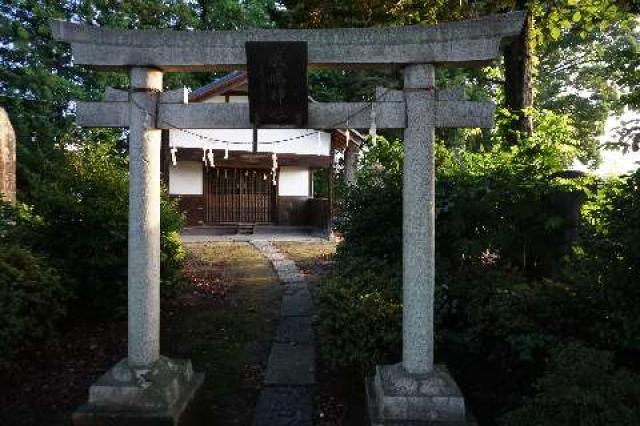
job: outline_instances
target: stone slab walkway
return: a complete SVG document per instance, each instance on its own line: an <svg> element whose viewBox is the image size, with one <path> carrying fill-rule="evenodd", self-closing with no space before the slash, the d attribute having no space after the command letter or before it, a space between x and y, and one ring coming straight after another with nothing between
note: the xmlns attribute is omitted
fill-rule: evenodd
<svg viewBox="0 0 640 426"><path fill-rule="evenodd" d="M272 346L265 377L265 383L258 400L255 416L255 426L312 426L313 420L312 387L315 383L315 348L311 317L313 310L313 301L303 274L293 261L289 259L268 241L254 240L250 242L271 262L280 282L285 286L278 328Z"/></svg>
<svg viewBox="0 0 640 426"><path fill-rule="evenodd" d="M243 234L224 232L216 229L216 227L204 227L193 227L185 228L181 235L181 239L185 243L220 242L218 241L235 242L274 241L320 242L327 241L329 238L325 233L303 228L271 227L265 227L265 229L258 229L254 234Z"/></svg>

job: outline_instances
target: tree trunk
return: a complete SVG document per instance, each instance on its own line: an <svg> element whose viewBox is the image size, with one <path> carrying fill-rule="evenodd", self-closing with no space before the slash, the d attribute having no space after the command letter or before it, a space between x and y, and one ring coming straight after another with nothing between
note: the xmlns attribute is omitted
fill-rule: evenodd
<svg viewBox="0 0 640 426"><path fill-rule="evenodd" d="M518 143L518 133L525 137L531 135L533 131L533 120L527 110L533 107L533 90L532 86L533 72L531 37L533 37L534 21L532 13L528 11L523 33L504 49L505 77L505 106L515 117L511 124L511 130L508 134L507 139L509 144L514 145ZM518 9L527 9L526 0L518 2Z"/></svg>
<svg viewBox="0 0 640 426"><path fill-rule="evenodd" d="M360 146L352 141L345 149L344 154L344 182L346 186L355 186L357 183L357 166L360 150Z"/></svg>

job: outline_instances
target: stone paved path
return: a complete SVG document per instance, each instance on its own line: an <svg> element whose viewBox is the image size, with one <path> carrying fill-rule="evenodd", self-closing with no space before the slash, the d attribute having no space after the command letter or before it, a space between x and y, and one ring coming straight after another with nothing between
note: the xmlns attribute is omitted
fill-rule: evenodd
<svg viewBox="0 0 640 426"><path fill-rule="evenodd" d="M205 227L197 227L185 228L181 234L181 238L184 243L215 242L219 241L242 242L267 241L288 241L311 242L325 242L329 238L322 232L300 228L273 227L262 230L257 230L252 234L240 234L234 233L230 234L217 232L215 227Z"/></svg>
<svg viewBox="0 0 640 426"><path fill-rule="evenodd" d="M296 265L268 241L256 241L250 242L272 263L281 283L285 286L278 328L272 346L265 378L265 385L259 396L255 416L255 426L311 426L313 409L312 402L312 387L315 382L315 349L311 318L313 307L313 302L303 274Z"/></svg>

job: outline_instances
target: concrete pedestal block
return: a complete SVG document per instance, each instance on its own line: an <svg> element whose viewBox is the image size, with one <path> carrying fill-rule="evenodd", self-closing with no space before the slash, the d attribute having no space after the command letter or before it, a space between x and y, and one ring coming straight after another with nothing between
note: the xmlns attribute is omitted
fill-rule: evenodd
<svg viewBox="0 0 640 426"><path fill-rule="evenodd" d="M165 357L161 358L146 369L129 367L125 358L102 376L90 387L88 403L80 407L73 415L73 424L77 426L105 426L109 425L182 426L202 424L200 408L197 402L198 392L204 380L204 374L194 373L189 360L173 360Z"/></svg>
<svg viewBox="0 0 640 426"><path fill-rule="evenodd" d="M467 425L471 424L467 416L464 399L458 387L445 367L440 365L435 365L431 373L420 375L409 374L401 364L384 366L377 366L375 376L368 379L366 384L367 399L371 424L375 426L404 425L448 425Z"/></svg>

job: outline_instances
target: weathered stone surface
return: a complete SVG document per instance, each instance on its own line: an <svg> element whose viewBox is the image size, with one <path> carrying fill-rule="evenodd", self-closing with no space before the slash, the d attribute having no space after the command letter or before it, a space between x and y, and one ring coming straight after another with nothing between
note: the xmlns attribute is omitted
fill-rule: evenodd
<svg viewBox="0 0 640 426"><path fill-rule="evenodd" d="M435 87L435 74L433 65L411 65L404 70L404 98L406 103L407 119L404 141L405 156L403 182L403 356L401 364L377 367L375 378L367 382L367 398L372 425L468 425L464 401L459 389L444 367L433 365L433 322L435 255L435 180L434 147L435 128L444 126L461 127L474 123L470 116L486 114L478 104L460 101L460 92L441 93L440 98Z"/></svg>
<svg viewBox="0 0 640 426"><path fill-rule="evenodd" d="M130 87L136 91L142 90L157 91L162 91L163 76L163 72L160 70L146 66L147 67L134 67L129 70Z"/></svg>
<svg viewBox="0 0 640 426"><path fill-rule="evenodd" d="M306 283L302 280L303 276L300 272L295 263L279 253L276 247L266 241L252 241L253 245L266 257L270 260L279 277L285 284L285 292L283 296L280 321L270 356L265 380L265 384L302 385L308 385L314 382L315 355L310 315L313 307L312 298Z"/></svg>
<svg viewBox="0 0 640 426"><path fill-rule="evenodd" d="M188 103L188 92L186 88L182 88L160 93L159 103L171 103L184 104ZM129 102L129 90L118 89L110 87L105 88L104 100L108 102Z"/></svg>
<svg viewBox="0 0 640 426"><path fill-rule="evenodd" d="M407 424L415 422L454 422L465 424L467 418L464 400L459 389L444 366L436 365L430 374L422 375L409 374L400 363L392 366L377 367L375 377L367 385L369 405L377 408L372 413L374 418L372 424Z"/></svg>
<svg viewBox="0 0 640 426"><path fill-rule="evenodd" d="M433 317L435 249L434 238L435 214L435 185L434 144L435 132L433 116L434 87L435 81L434 67L430 65L409 66L405 73L405 97L407 104L408 127L405 131L404 144L405 155L403 181L403 364L410 373L419 374L429 373L433 365Z"/></svg>
<svg viewBox="0 0 640 426"><path fill-rule="evenodd" d="M186 105L170 104L161 104L159 108L159 120L158 124L160 128L171 128L169 124L184 128L251 128L249 117L249 104L242 104L195 103ZM346 126L346 119L350 114L349 125L355 128L367 128L370 124L370 107L368 103L309 103L308 127L315 129L330 129ZM397 102L380 102L375 105L377 123L379 128L404 128L406 121L403 107L399 108ZM98 108L88 103L82 103L80 108ZM264 125L264 129L278 126Z"/></svg>
<svg viewBox="0 0 640 426"><path fill-rule="evenodd" d="M402 70L403 80L403 86L405 91L412 89L428 89L435 92L435 77L433 71L433 66L431 65L417 64L419 65L412 65L408 66Z"/></svg>
<svg viewBox="0 0 640 426"><path fill-rule="evenodd" d="M198 410L194 406L197 393L204 380L204 375L194 373L189 360L172 360L163 357L145 369L136 369L129 366L127 358L120 362L96 381L89 390L89 402L76 411L73 416L74 425L158 425L199 424L191 421Z"/></svg>
<svg viewBox="0 0 640 426"><path fill-rule="evenodd" d="M307 316L312 314L313 308L313 302L309 291L306 287L290 293L286 292L284 293L281 308L281 316L285 317L288 316Z"/></svg>
<svg viewBox="0 0 640 426"><path fill-rule="evenodd" d="M293 271L297 271L298 269L296 266L295 262L288 259L284 258L280 260L275 260L272 256L271 260L274 267L277 271L284 270Z"/></svg>
<svg viewBox="0 0 640 426"><path fill-rule="evenodd" d="M304 280L304 276L302 273L298 272L280 272L282 273L278 273L278 274L280 281L286 284L289 283L293 283L300 282Z"/></svg>
<svg viewBox="0 0 640 426"><path fill-rule="evenodd" d="M386 88L381 86L376 87L375 97L376 101L381 102L381 101L388 102L404 102L404 94L403 90L395 90ZM436 89L436 96L438 100L455 101L463 100L464 94L464 86L454 86L440 89Z"/></svg>
<svg viewBox="0 0 640 426"><path fill-rule="evenodd" d="M130 111L126 103L119 101L111 101L107 100L103 102L77 102L76 111L76 121L79 126L90 128L100 127L113 128L124 128L129 127ZM116 96L114 93L109 96Z"/></svg>
<svg viewBox="0 0 640 426"><path fill-rule="evenodd" d="M223 128L250 128L248 104L229 104L207 103L184 104L176 103L159 103L157 127L162 129L181 128L200 129ZM435 104L436 112L434 118L437 127L468 127L489 128L494 126L494 104L490 102L462 101L441 100ZM349 125L355 128L367 128L370 124L370 109L366 103L311 103L309 107L309 128L320 129L330 129L346 126L345 118L351 114ZM128 114L123 112L122 103L118 102L77 102L77 122L84 127L128 127ZM376 113L376 124L378 128L404 128L406 124L405 108L404 101L388 101L378 102L375 107Z"/></svg>
<svg viewBox="0 0 640 426"><path fill-rule="evenodd" d="M313 333L311 317L307 316L291 316L289 317L282 317L278 325L275 341L279 343L291 343L307 345L313 344Z"/></svg>
<svg viewBox="0 0 640 426"><path fill-rule="evenodd" d="M312 418L313 408L311 391L305 387L296 387L270 386L263 389L260 394L256 408L255 419L255 426L311 426L313 423Z"/></svg>
<svg viewBox="0 0 640 426"><path fill-rule="evenodd" d="M436 102L436 114L435 119L436 127L441 128L490 128L494 127L495 106L492 102L463 101L459 100L455 101L442 99Z"/></svg>
<svg viewBox="0 0 640 426"><path fill-rule="evenodd" d="M265 381L265 385L310 385L315 383L315 348L311 345L295 345L279 343L274 343L272 347L268 363Z"/></svg>
<svg viewBox="0 0 640 426"><path fill-rule="evenodd" d="M308 61L310 65L353 64L384 66L413 63L460 64L481 66L498 56L500 46L505 39L519 35L523 27L524 15L521 11L465 21L439 24L430 27L414 26L387 28L350 28L323 30L267 30L190 32L130 30L122 30L88 26L55 21L51 23L54 39L71 42L74 59L77 64L104 69L115 69L130 66L156 66L166 71L198 71L224 69L242 69L246 64L245 41L304 41L308 43Z"/></svg>
<svg viewBox="0 0 640 426"><path fill-rule="evenodd" d="M110 102L129 102L129 91L127 90L119 89L111 87L106 87L104 95L104 100Z"/></svg>
<svg viewBox="0 0 640 426"><path fill-rule="evenodd" d="M277 252L266 256L272 261L286 260L286 256L284 254Z"/></svg>
<svg viewBox="0 0 640 426"><path fill-rule="evenodd" d="M305 291L308 290L307 283L304 281L293 281L291 282L285 283L284 288L284 294L288 294L290 295L301 291Z"/></svg>
<svg viewBox="0 0 640 426"><path fill-rule="evenodd" d="M0 200L8 201L15 204L16 198L16 139L14 130L9 119L8 115L4 109L0 107Z"/></svg>
<svg viewBox="0 0 640 426"><path fill-rule="evenodd" d="M154 91L162 90L162 75L157 70L145 69L131 69L131 81L144 85L131 92L129 144L129 202L128 263L128 362L133 366L148 366L159 359L160 310L160 162L161 130L153 129L155 120L140 107L154 112L158 96Z"/></svg>
<svg viewBox="0 0 640 426"><path fill-rule="evenodd" d="M180 88L160 93L159 104L171 103L182 104L188 104L188 97L189 93L186 88Z"/></svg>

